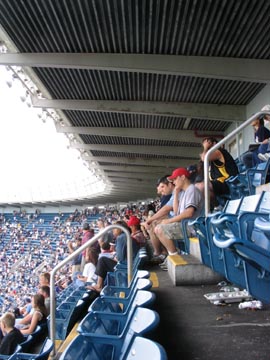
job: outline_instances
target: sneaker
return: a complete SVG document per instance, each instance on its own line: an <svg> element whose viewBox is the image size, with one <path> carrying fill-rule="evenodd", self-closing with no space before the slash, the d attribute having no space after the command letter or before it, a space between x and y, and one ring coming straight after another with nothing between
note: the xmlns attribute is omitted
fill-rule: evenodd
<svg viewBox="0 0 270 360"><path fill-rule="evenodd" d="M259 159L263 161L268 161L268 160L270 157L270 153L264 153L266 154L259 153L258 156Z"/></svg>
<svg viewBox="0 0 270 360"><path fill-rule="evenodd" d="M165 267L167 268L168 264L168 262L167 257L161 264L158 265L162 268Z"/></svg>
<svg viewBox="0 0 270 360"><path fill-rule="evenodd" d="M267 161L265 154L263 154L259 153L258 156L259 159L263 161Z"/></svg>
<svg viewBox="0 0 270 360"><path fill-rule="evenodd" d="M151 263L159 264L163 263L166 258L166 255L165 254L162 254L158 255L154 255L150 261L151 261Z"/></svg>

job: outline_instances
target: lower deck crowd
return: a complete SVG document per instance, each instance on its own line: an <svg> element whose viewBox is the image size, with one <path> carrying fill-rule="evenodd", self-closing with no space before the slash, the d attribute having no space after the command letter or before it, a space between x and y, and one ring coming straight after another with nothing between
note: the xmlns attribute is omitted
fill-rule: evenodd
<svg viewBox="0 0 270 360"><path fill-rule="evenodd" d="M87 221L94 234L99 231L98 223L102 218L102 224L106 225L122 219L127 219L132 213L143 219L146 213L146 206L142 205L140 207L126 208L121 211L114 209L109 209L102 211L96 211L88 213L77 211L71 214L42 214L38 212L34 214L27 214L23 212L10 214L2 214L0 217L0 279L2 285L0 291L0 315L7 311L14 311L15 308L24 306L29 298L37 292L39 285L39 274L45 272L49 272L62 260L70 254L68 243L82 237L82 224ZM72 262L64 267L56 277L57 290L59 291L72 281ZM152 208L158 205L153 203Z"/></svg>

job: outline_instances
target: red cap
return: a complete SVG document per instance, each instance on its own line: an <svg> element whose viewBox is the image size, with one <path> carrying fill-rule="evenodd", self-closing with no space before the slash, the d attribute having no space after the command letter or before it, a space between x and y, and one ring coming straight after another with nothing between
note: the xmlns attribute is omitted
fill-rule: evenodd
<svg viewBox="0 0 270 360"><path fill-rule="evenodd" d="M139 218L135 216L131 216L127 224L128 224L129 228L131 226L137 225L140 225L140 220Z"/></svg>
<svg viewBox="0 0 270 360"><path fill-rule="evenodd" d="M190 172L185 168L178 168L176 169L172 172L171 177L170 175L167 179L170 181L171 181L178 177L179 176L185 175L188 179L190 175Z"/></svg>

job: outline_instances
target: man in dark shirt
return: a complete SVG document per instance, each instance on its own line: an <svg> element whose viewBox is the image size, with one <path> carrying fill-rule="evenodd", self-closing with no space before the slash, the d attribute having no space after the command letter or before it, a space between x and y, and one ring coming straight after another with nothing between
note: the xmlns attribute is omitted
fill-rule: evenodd
<svg viewBox="0 0 270 360"><path fill-rule="evenodd" d="M173 189L174 188L173 184L169 182L167 178L170 176L168 175L165 176L157 180L157 192L160 196L161 194L160 201L160 208L164 206L170 199L172 195Z"/></svg>
<svg viewBox="0 0 270 360"><path fill-rule="evenodd" d="M232 176L236 176L238 173L238 169L236 164L233 158L228 151L227 151L221 147L220 148L211 153L209 159L209 164L210 188L209 186L211 203L215 204L217 196L221 196L229 194L230 190L225 180ZM206 154L210 148L217 144L217 139L210 137L202 140L203 151L200 155L202 161L204 161ZM199 182L201 183L196 183L196 187L198 187L204 195L204 182Z"/></svg>
<svg viewBox="0 0 270 360"><path fill-rule="evenodd" d="M1 342L0 347L0 354L6 355L10 355L14 353L18 344L22 343L25 339L23 335L20 331L19 329L15 328L15 317L13 313L7 312L1 317L0 322L1 330L4 336Z"/></svg>

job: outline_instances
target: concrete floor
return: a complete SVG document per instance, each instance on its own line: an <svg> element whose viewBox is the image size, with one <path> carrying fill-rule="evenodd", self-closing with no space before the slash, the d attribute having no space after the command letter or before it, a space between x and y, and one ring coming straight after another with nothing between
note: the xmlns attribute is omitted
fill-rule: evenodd
<svg viewBox="0 0 270 360"><path fill-rule="evenodd" d="M224 359L243 360L260 360L269 359L270 345L270 306L264 306L262 310L250 310L246 309L240 310L237 303L229 304L217 307L204 298L204 294L219 291L219 287L215 285L199 286L174 286L168 276L167 272L161 271L157 265L148 270L156 272L160 286L151 290L156 294L155 310L160 314L160 325L156 334L153 339L157 341L164 346L168 356L168 360L220 360Z"/></svg>

